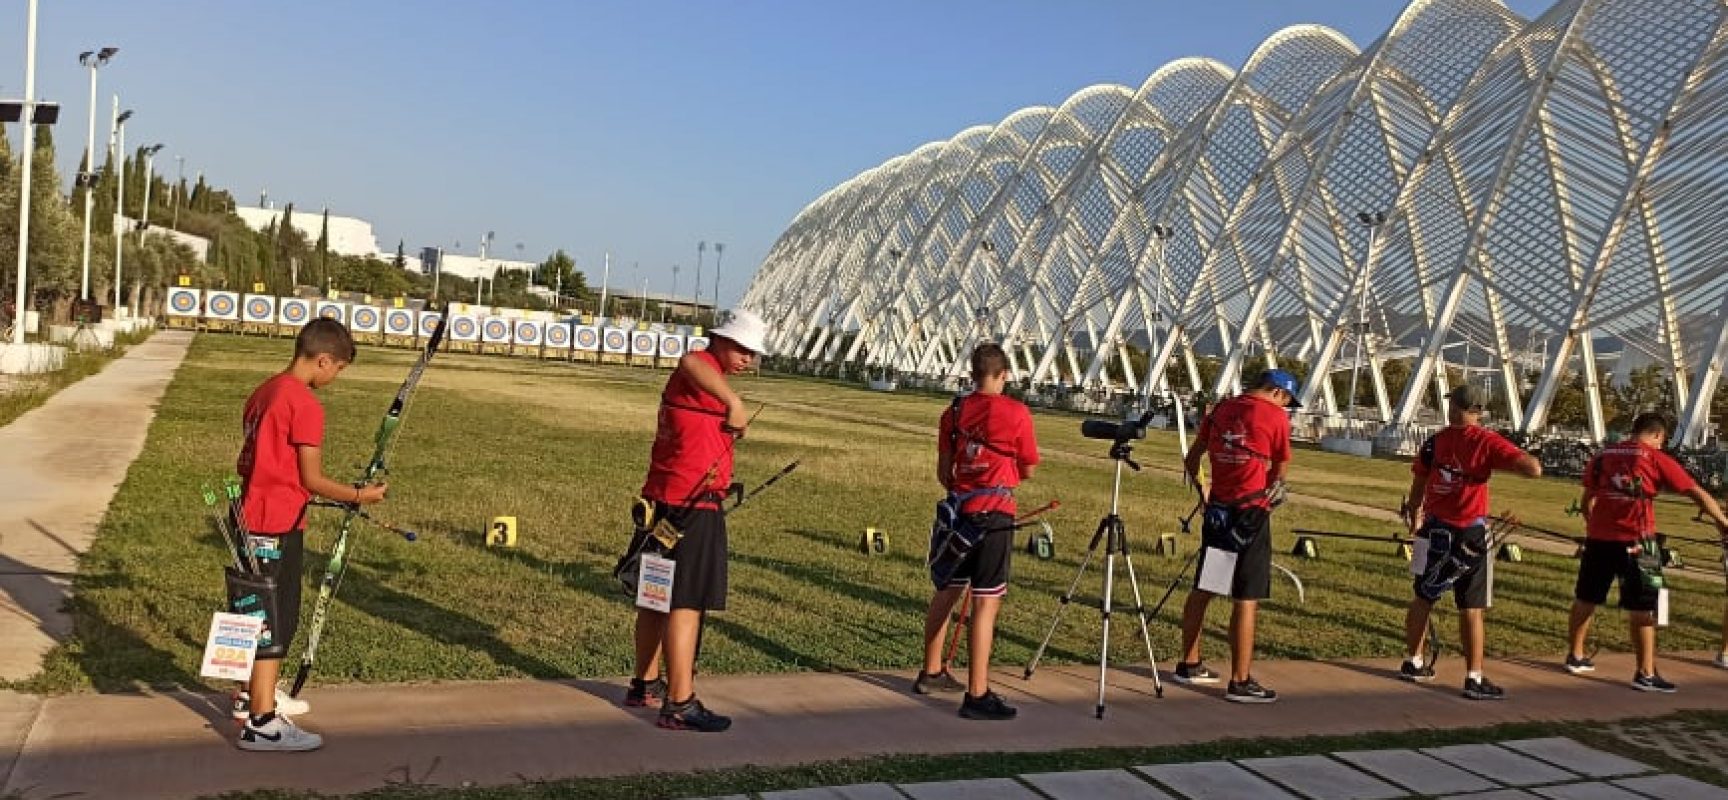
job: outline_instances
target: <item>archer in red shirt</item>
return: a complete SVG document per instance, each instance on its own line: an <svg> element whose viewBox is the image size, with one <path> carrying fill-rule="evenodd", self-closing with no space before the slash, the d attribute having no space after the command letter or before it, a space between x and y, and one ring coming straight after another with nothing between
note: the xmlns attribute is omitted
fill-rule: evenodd
<svg viewBox="0 0 1728 800"><path fill-rule="evenodd" d="M928 607L924 631L924 664L912 687L916 693L966 690L958 714L967 719L996 720L1012 719L1018 711L989 689L989 666L996 618L1008 585L1012 552L1015 505L1012 489L1033 474L1039 459L1030 413L1022 403L1003 394L1008 376L1008 356L998 344L987 342L978 345L971 354L971 372L977 391L954 402L939 422L937 479L950 495L961 497L959 525L983 534L957 565L945 585L938 586ZM963 684L944 669L942 656L950 612L968 591L972 599L967 682Z"/></svg>
<svg viewBox="0 0 1728 800"><path fill-rule="evenodd" d="M244 489L237 521L250 534L247 546L257 558L262 573L276 578L278 618L270 622L271 643L259 647L248 689L239 696L235 713L247 716L237 744L241 749L259 751L303 751L321 747L321 736L302 730L277 711L301 715L310 711L307 703L278 692L280 664L297 630L303 574L305 507L313 494L341 503L374 504L385 499L385 484L357 487L326 478L320 463L325 414L312 392L328 385L356 358L355 344L346 328L335 320L320 318L305 325L296 337L295 353L288 367L259 386L248 398L243 413L244 442L236 464Z"/></svg>
<svg viewBox="0 0 1728 800"><path fill-rule="evenodd" d="M1425 441L1412 464L1412 479L1406 505L1419 510L1410 517L1410 534L1417 553L1411 567L1416 576L1405 620L1407 656L1399 671L1403 679L1426 683L1435 677L1434 665L1425 663L1422 654L1434 602L1449 588L1454 592L1467 670L1463 693L1468 699L1500 700L1505 692L1483 675L1484 610L1489 603L1488 538L1487 516L1490 508L1488 482L1494 471L1506 471L1532 478L1541 476L1541 463L1495 432L1480 425L1484 401L1474 388L1463 384L1447 394L1449 425Z"/></svg>
<svg viewBox="0 0 1728 800"><path fill-rule="evenodd" d="M1580 559L1574 601L1569 618L1569 650L1563 666L1573 674L1592 672L1595 664L1583 652L1595 608L1606 602L1609 589L1617 580L1620 587L1620 606L1626 610L1637 663L1631 686L1642 691L1670 693L1677 689L1656 670L1656 614L1663 589L1649 578L1660 573L1661 555L1656 539L1654 500L1663 491L1689 496L1714 522L1728 547L1728 519L1713 497L1699 486L1674 458L1663 451L1673 422L1663 413L1643 413L1634 420L1630 437L1604 449L1588 463L1583 478L1582 506L1586 517L1587 536ZM1725 615L1725 639L1728 635L1728 619Z"/></svg>
<svg viewBox="0 0 1728 800"><path fill-rule="evenodd" d="M1224 697L1234 703L1275 703L1277 692L1260 685L1251 672L1257 603L1270 596L1271 552L1270 509L1281 500L1283 479L1290 460L1288 407L1298 407L1299 384L1294 376L1282 370L1267 370L1248 392L1219 403L1203 422L1183 462L1188 479L1198 486L1200 457L1209 454L1213 480L1207 496L1201 551L1192 589L1185 602L1182 623L1182 656L1172 677L1181 684L1216 684L1220 677L1201 662L1201 632L1213 593L1199 588L1208 558L1235 558L1230 589L1232 612L1228 633L1231 655L1231 674Z"/></svg>

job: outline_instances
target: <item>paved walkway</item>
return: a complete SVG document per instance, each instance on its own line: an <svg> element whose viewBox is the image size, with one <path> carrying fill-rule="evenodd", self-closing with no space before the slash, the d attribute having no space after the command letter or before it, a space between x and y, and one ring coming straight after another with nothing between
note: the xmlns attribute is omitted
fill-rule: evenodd
<svg viewBox="0 0 1728 800"><path fill-rule="evenodd" d="M1164 698L1156 698L1144 667L1112 672L1106 718L1094 718L1096 669L1044 668L1030 682L1004 671L997 688L1022 711L1013 722L972 722L957 718L955 700L910 695L906 676L874 673L703 677L702 696L712 708L735 716L734 730L720 735L664 731L652 725L652 711L621 708L622 683L597 681L460 683L312 688L306 694L315 711L300 721L326 735L326 749L310 754L251 754L233 750L234 723L226 717L226 698L176 693L153 695L79 695L39 699L0 693L0 732L25 733L11 770L0 760L0 795L32 787L41 794L78 793L88 797L181 798L241 789L286 788L346 794L410 780L440 786L503 785L536 780L748 765L772 766L881 755L1173 745L1242 737L1286 737L1478 726L1536 720L1609 720L1700 708L1728 710L1728 672L1710 666L1705 654L1687 654L1665 660L1663 672L1683 688L1677 695L1650 695L1628 689L1629 655L1603 655L1596 676L1570 677L1551 663L1490 662L1490 673L1512 696L1502 703L1472 702L1458 696L1458 660L1441 662L1442 682L1418 687L1394 678L1395 662L1265 662L1256 674L1284 695L1275 706L1242 706L1223 702L1219 691L1167 685Z"/></svg>
<svg viewBox="0 0 1728 800"><path fill-rule="evenodd" d="M1296 800L1303 797L1330 800L1396 800L1414 797L1474 798L1483 800L1728 800L1728 790L1672 774L1660 774L1650 766L1557 737L1431 748L1350 751L1318 755L1140 766L1124 769L1026 774L1017 777L888 785L879 783L760 793L762 800L1129 800ZM715 800L749 800L744 795Z"/></svg>
<svg viewBox="0 0 1728 800"><path fill-rule="evenodd" d="M188 350L192 333L160 331L96 374L70 386L0 430L0 550L0 680L18 680L39 673L43 655L71 630L70 617L61 611L79 555L87 548L107 507L133 460L140 454L157 404Z"/></svg>

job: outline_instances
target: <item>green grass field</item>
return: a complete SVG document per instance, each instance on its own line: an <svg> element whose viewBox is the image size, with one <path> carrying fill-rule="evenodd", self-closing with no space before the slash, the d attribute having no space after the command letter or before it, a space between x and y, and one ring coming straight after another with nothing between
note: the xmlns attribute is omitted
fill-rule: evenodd
<svg viewBox="0 0 1728 800"><path fill-rule="evenodd" d="M628 629L634 612L609 573L629 533L628 508L643 478L663 371L445 354L429 368L394 451L390 499L378 516L423 532L416 543L361 527L313 680L326 683L624 675L630 668ZM713 673L915 668L929 587L922 560L934 500L934 423L946 401L930 396L877 394L829 382L768 376L735 381L749 402L769 405L739 447L739 479L753 485L795 458L803 466L732 518L731 608L710 618L702 666ZM197 662L210 615L221 604L223 548L206 522L197 486L231 472L239 441L239 409L252 387L287 362L289 342L203 334L169 388L146 445L111 506L77 581L74 638L51 654L44 672L21 688L48 692L198 684ZM1278 556L1308 584L1306 605L1281 581L1263 610L1259 652L1274 658L1320 658L1397 655L1409 577L1390 545L1328 541L1318 562ZM1041 638L1108 502L1112 471L1106 443L1080 438L1077 415L1036 414L1046 464L1020 494L1023 508L1056 498L1057 560L1016 559L1015 580L999 624L998 664L1025 663ZM1551 657L1559 652L1575 564L1568 559L1535 554L1499 570L1489 638L1490 651ZM1154 433L1137 451L1148 470L1123 476L1123 511L1148 605L1163 595L1198 536L1181 537L1182 558L1152 552L1159 533L1173 533L1193 498L1167 470L1177 463L1175 434ZM353 476L370 452L371 435L414 355L366 347L358 363L321 394L327 411L326 472L338 478ZM1405 465L1301 451L1292 477L1298 490L1394 509L1408 475ZM1663 633L1666 648L1714 647L1721 613L1721 588L1679 582L1674 626ZM1496 503L1541 524L1578 527L1561 511L1574 489L1564 482L1496 480ZM1391 534L1397 526L1292 502L1274 516L1275 547L1288 551L1292 526ZM1098 616L1082 607L1068 613L1046 658L1066 662L1095 659ZM308 543L308 579L317 580L338 518L314 510ZM514 550L485 548L482 529L495 514L519 517L522 539ZM1180 592L1155 622L1153 638L1161 659L1172 656ZM890 532L891 553L869 558L856 549L866 525ZM1616 613L1608 611L1599 630L1604 648L1622 649L1626 635ZM1119 635L1114 660L1134 660L1139 637ZM1094 568L1081 585L1081 599L1095 599L1102 581ZM1228 616L1220 603L1211 617L1216 638ZM1442 631L1454 643L1453 613L1445 610Z"/></svg>

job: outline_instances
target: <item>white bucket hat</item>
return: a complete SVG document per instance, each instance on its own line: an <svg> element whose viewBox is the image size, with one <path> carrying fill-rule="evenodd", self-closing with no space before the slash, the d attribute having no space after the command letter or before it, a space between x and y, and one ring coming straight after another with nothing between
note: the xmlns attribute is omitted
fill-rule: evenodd
<svg viewBox="0 0 1728 800"><path fill-rule="evenodd" d="M752 312L740 309L732 311L727 321L710 332L712 336L723 337L758 355L766 355L766 345L767 325L762 319Z"/></svg>

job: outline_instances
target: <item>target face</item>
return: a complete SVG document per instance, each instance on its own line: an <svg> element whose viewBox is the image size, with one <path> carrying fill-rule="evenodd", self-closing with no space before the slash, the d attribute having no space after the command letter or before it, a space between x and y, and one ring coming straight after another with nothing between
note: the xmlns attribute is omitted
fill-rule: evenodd
<svg viewBox="0 0 1728 800"><path fill-rule="evenodd" d="M570 343L570 335L569 328L563 324L552 324L547 327L545 331L545 337L546 343L555 346L564 346Z"/></svg>
<svg viewBox="0 0 1728 800"><path fill-rule="evenodd" d="M647 333L639 333L635 335L633 343L633 350L638 353L645 354L651 354L655 352L657 343L656 338L653 334Z"/></svg>
<svg viewBox="0 0 1728 800"><path fill-rule="evenodd" d="M309 313L307 305L302 302L284 302L280 312L281 319L290 324L300 324L306 321Z"/></svg>
<svg viewBox="0 0 1728 800"><path fill-rule="evenodd" d="M421 314L420 321L420 332L424 335L429 336L434 333L442 317L442 314L431 313Z"/></svg>
<svg viewBox="0 0 1728 800"><path fill-rule="evenodd" d="M196 313L198 305L198 296L196 292L183 291L174 293L170 300L170 305L173 310L182 314L191 314Z"/></svg>
<svg viewBox="0 0 1728 800"><path fill-rule="evenodd" d="M681 355L683 348L681 339L675 336L667 336L662 339L660 345L660 351L662 356L675 357Z"/></svg>
<svg viewBox="0 0 1728 800"><path fill-rule="evenodd" d="M379 316L377 310L367 307L362 307L355 310L353 317L354 327L365 330L373 329L377 327L379 323Z"/></svg>
<svg viewBox="0 0 1728 800"><path fill-rule="evenodd" d="M453 321L451 328L452 332L461 338L471 338L476 334L477 326L475 322L469 318L460 318Z"/></svg>
<svg viewBox="0 0 1728 800"><path fill-rule="evenodd" d="M509 327L507 323L502 320L494 319L486 321L483 329L485 337L489 340L503 340L509 334Z"/></svg>
<svg viewBox="0 0 1728 800"><path fill-rule="evenodd" d="M515 338L518 343L533 344L538 343L540 338L540 331L537 325L527 322L521 322L516 326Z"/></svg>
<svg viewBox="0 0 1728 800"><path fill-rule="evenodd" d="M230 296L226 295L213 295L209 301L209 311L212 316L227 316L233 314L236 309L235 299Z"/></svg>
<svg viewBox="0 0 1728 800"><path fill-rule="evenodd" d="M340 304L334 303L320 304L317 312L319 317L329 319L333 319L339 321L344 321L344 308Z"/></svg>
<svg viewBox="0 0 1728 800"><path fill-rule="evenodd" d="M606 346L611 349L622 350L626 345L626 338L624 332L613 330L606 333L605 340Z"/></svg>
<svg viewBox="0 0 1728 800"><path fill-rule="evenodd" d="M575 340L579 347L589 349L594 349L599 345L600 337L598 332L590 328L585 328L576 332L575 336Z"/></svg>
<svg viewBox="0 0 1728 800"><path fill-rule="evenodd" d="M413 313L403 310L394 310L386 314L385 325L388 332L392 334L407 335L413 333Z"/></svg>
<svg viewBox="0 0 1728 800"><path fill-rule="evenodd" d="M246 314L249 319L256 320L267 320L274 309L271 300L261 297L248 298L246 305Z"/></svg>

